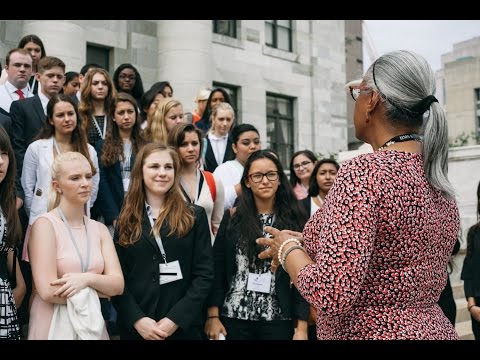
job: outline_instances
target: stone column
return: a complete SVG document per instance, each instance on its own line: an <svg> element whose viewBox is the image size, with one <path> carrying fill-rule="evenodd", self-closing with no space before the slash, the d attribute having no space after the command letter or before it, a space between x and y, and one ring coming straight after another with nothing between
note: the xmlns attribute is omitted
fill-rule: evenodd
<svg viewBox="0 0 480 360"><path fill-rule="evenodd" d="M212 41L212 20L159 20L157 28L158 54L158 60L157 81L170 81L174 90L174 97L182 102L184 111L191 111L195 108L194 97L199 89L206 86L210 87L212 83L213 70Z"/></svg>
<svg viewBox="0 0 480 360"><path fill-rule="evenodd" d="M84 28L80 25L80 21L70 20L25 20L23 28L22 36L29 34L34 34L40 37L44 44L47 56L54 56L63 60L66 65L66 71L75 71L79 72L81 68L85 63L86 55L86 36Z"/></svg>

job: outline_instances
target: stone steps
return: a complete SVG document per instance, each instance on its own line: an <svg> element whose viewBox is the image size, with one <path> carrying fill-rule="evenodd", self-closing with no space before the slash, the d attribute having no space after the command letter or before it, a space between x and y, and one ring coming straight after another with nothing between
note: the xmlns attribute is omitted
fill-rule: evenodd
<svg viewBox="0 0 480 360"><path fill-rule="evenodd" d="M475 340L472 332L470 314L467 307L467 302L464 294L463 283L452 285L452 289L457 310L456 315L456 321L455 328L460 340Z"/></svg>

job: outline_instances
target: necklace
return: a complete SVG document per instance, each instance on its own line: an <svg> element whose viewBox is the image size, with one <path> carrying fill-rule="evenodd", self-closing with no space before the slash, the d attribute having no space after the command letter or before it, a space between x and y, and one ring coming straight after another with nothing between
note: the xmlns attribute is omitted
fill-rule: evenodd
<svg viewBox="0 0 480 360"><path fill-rule="evenodd" d="M409 141L413 140L417 141L421 141L423 136L413 133L410 134L405 134L396 136L392 138L382 145L378 150L379 151L383 150L387 147L399 142Z"/></svg>

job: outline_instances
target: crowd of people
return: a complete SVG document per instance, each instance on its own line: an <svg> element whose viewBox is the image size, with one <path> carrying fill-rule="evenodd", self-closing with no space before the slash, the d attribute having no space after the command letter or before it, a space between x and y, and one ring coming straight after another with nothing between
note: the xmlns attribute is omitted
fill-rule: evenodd
<svg viewBox="0 0 480 360"><path fill-rule="evenodd" d="M451 184L447 177L447 121L435 95L435 76L425 59L410 51L396 51L380 56L367 71L360 83L349 88L355 104L354 124L357 138L371 145L374 151L339 165L334 159L319 158L308 148L291 156L289 179L275 150L262 148L260 133L251 123L237 124L230 98L224 88L199 89L193 113L184 113L183 104L173 97L173 86L167 81L156 82L146 92L140 73L132 64L120 64L112 75L98 64L86 64L79 72L68 71L62 59L47 55L42 41L35 35L27 35L8 53L0 91L0 237L0 338L13 339L165 339L289 340L340 339L457 339L456 331L438 303L448 278L447 265L459 233L459 214ZM471 228L462 278L476 337L480 338L479 236L478 225Z"/></svg>

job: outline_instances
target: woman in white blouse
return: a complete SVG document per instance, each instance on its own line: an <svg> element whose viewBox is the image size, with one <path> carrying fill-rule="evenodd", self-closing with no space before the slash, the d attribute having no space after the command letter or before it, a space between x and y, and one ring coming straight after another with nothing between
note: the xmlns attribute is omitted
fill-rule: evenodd
<svg viewBox="0 0 480 360"><path fill-rule="evenodd" d="M241 187L240 182L246 162L251 153L261 149L261 143L258 131L252 124L241 124L234 127L231 134L232 142L232 149L235 154L235 159L226 162L220 165L215 169L214 174L223 181L225 196L224 208L225 210L234 206L235 201L241 192Z"/></svg>
<svg viewBox="0 0 480 360"><path fill-rule="evenodd" d="M205 170L200 170L197 165L201 153L202 145L202 132L192 124L182 123L175 126L170 132L168 136L168 144L174 147L179 155L181 163L180 180L181 189L185 199L191 203L201 206L206 210L211 235L212 245L214 242L216 233L223 216L224 208L224 188L220 178Z"/></svg>
<svg viewBox="0 0 480 360"><path fill-rule="evenodd" d="M231 129L235 122L235 115L232 106L226 102L221 102L213 108L211 118L212 125L204 141L203 152L203 157L202 155L205 170L212 172L221 164L234 158L234 155L232 149L232 141L229 135Z"/></svg>
<svg viewBox="0 0 480 360"><path fill-rule="evenodd" d="M28 261L27 246L31 225L41 215L47 212L48 204L48 196L52 179L51 173L53 162L57 155L69 151L76 151L84 155L90 163L94 175L92 179L93 183L91 195L86 211L89 213L90 206L95 202L98 191L99 179L97 154L95 150L87 141L86 135L81 129L81 122L75 105L70 97L63 94L53 95L47 106L47 119L36 141L32 142L27 149L24 158L21 182L25 195L25 209L30 219L25 238L23 256L24 260Z"/></svg>

